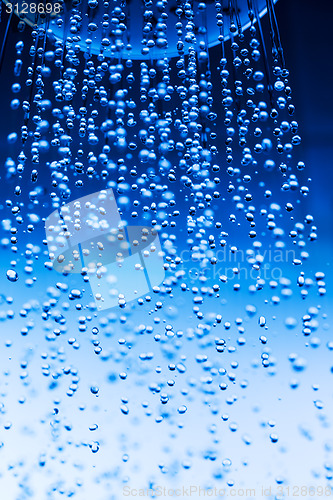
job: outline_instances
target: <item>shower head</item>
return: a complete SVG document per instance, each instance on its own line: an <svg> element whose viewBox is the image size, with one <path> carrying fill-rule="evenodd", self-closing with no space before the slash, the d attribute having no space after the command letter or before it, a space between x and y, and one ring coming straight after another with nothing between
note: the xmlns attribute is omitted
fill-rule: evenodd
<svg viewBox="0 0 333 500"><path fill-rule="evenodd" d="M189 2L182 0L112 0L108 1L94 0L46 0L39 9L39 13L33 12L28 8L23 9L23 5L28 5L22 0L17 0L18 7L13 12L19 14L20 19L29 25L42 24L51 39L64 41L70 39L82 50L96 55L101 54L106 57L141 59L154 59L164 57L173 57L178 55L177 43L185 37L185 41L191 43L191 26L193 22L193 34L199 41L203 39L208 47L216 46L222 38L226 41L235 33L248 28L253 20L264 15L267 11L267 2L273 4L278 0L208 0L200 2L196 0ZM8 5L8 0L2 0Z"/></svg>

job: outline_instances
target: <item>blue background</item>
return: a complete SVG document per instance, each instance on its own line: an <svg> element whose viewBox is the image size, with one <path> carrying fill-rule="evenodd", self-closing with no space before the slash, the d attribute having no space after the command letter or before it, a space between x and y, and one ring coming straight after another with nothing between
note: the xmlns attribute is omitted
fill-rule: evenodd
<svg viewBox="0 0 333 500"><path fill-rule="evenodd" d="M123 498L123 485L144 489L154 484L172 488L185 486L226 488L231 496L233 487L238 489L237 497L251 498L245 488L256 488L256 498L261 498L261 488L271 488L265 498L273 498L279 484L285 493L299 487L325 487L330 484L333 473L332 402L332 350L326 346L331 340L333 226L332 215L333 102L331 96L333 80L332 39L333 3L326 1L311 2L307 0L279 0L276 9L303 143L296 154L307 166L303 179L311 178L311 194L302 201L301 212L314 215L320 238L311 247L311 256L305 268L310 274L320 270L326 273L327 297L319 298L313 291L304 302L296 293L277 307L265 303L262 297L252 297L250 302L258 308L253 318L244 313L250 298L244 286L235 300L232 289L218 300L207 300L204 306L205 314L222 314L222 324L201 335L194 313L192 299L175 289L175 299L164 297L165 305L160 314L148 304L129 312L126 318L113 312L98 316L94 310L75 311L75 304L69 304L69 312L61 311L67 319L67 331L58 337L51 334L55 327L62 328L61 318L42 321L42 302L59 294L53 287L58 278L44 268L43 254L36 265L37 282L32 289L25 287L20 259L7 248L1 250L1 282L2 286L0 360L1 379L0 440L4 443L0 450L0 485L9 500L61 498L73 495L82 500L94 497L98 500ZM0 157L2 171L6 158L17 154L16 145L7 145L6 136L20 125L17 115L10 110L14 40L19 36L11 32L1 73ZM0 186L4 220L9 216L4 201L11 198L16 181L2 173ZM301 318L314 306L312 313L314 332L309 338L302 335ZM12 259L18 260L19 282L9 283L4 276ZM43 224L31 235L23 235L21 241L43 246ZM96 325L100 330L98 336L104 351L95 356L92 329ZM40 164L40 183L47 190L50 177L45 165ZM214 337L224 338L228 346L223 353L216 353ZM76 369L80 378L75 396L67 396L66 392L76 376ZM296 275L292 266L282 264L284 273L294 281ZM160 392L171 392L169 405L160 405ZM297 326L289 330L284 324L287 317L297 318ZM225 381L228 385L227 391L211 391L210 377L214 388ZM258 315L266 316L267 332L258 327ZM40 217L46 217L52 209L46 204L40 209ZM183 202L180 187L174 188L180 208ZM262 367L262 353L269 355L269 368ZM165 326L172 323L174 335L165 336ZM208 363L198 363L197 354L208 355ZM86 326L80 329L79 314L87 316ZM234 319L243 317L244 335ZM269 340L266 346L257 339L264 333ZM91 394L90 386L100 386L98 396ZM165 380L175 379L175 389L166 386ZM93 441L99 442L99 452L92 453ZM15 319L6 319L9 309L14 309ZM158 344L152 337L161 333L162 341ZM179 364L174 372L168 368L169 363ZM269 177L269 187L280 185ZM188 410L183 414L177 410L184 404ZM269 438L272 433L278 436L277 444ZM100 189L98 181L86 187ZM247 338L244 346L237 341L242 336ZM21 334L28 323L29 335ZM72 288L80 286L73 277ZM230 329L223 328L224 322L230 322ZM96 422L97 431L88 430ZM127 372L125 381L118 375ZM239 235L240 247L245 238ZM73 198L80 195L74 189ZM22 198L26 205L27 193Z"/></svg>

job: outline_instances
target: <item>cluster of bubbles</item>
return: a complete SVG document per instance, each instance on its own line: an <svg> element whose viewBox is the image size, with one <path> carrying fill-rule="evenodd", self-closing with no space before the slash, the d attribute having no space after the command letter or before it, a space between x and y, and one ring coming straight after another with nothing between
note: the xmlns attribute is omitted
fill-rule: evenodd
<svg viewBox="0 0 333 500"><path fill-rule="evenodd" d="M46 348L42 355L42 373L49 381L48 389L56 391L51 422L53 441L61 443L63 428L71 432L72 426L61 417L62 398L75 398L83 375L68 358L78 360L72 350L80 350L85 332L91 332L90 342L97 358L115 366L109 375L109 384L124 383L135 374L139 386L151 376L147 389L154 402L142 401L143 412L158 424L169 418L181 429L191 398L204 399L214 417L228 423L229 415L224 411L225 393L237 383L245 391L249 381L237 378L238 361L225 368L224 354L232 355L246 344L245 333L256 331L261 355L259 364L274 376L277 366L269 345L269 321L262 309L298 293L302 299L326 295L325 276L321 271L308 276L302 267L309 258L308 246L318 238L313 215L305 213L301 201L310 194L303 163L294 151L302 143L272 0L268 0L268 19L260 20L255 1L248 1L248 31L243 31L233 6L227 17L222 0L214 0L215 19L205 16L207 3L177 0L175 14L176 57L170 58L168 35L170 14L167 1L144 0L142 12L141 61L131 57L130 31L125 3L88 1L87 10L75 1L65 23L60 14L54 21L54 34L45 20L28 27L18 21L21 39L16 42L10 108L17 116L17 129L8 133L7 140L11 153L3 164L8 188L2 227L7 234L1 241L2 249L15 255L5 272L8 282L36 289L39 281L47 280L47 297L26 301L18 314L27 320L19 333L29 338L38 323L34 316L44 319ZM52 271L42 225L50 212L81 196L107 187L113 189L123 221L149 224L159 231L164 254L165 281L134 304L121 303L118 309L99 315L85 276L60 275ZM288 330L300 329L311 347L316 348L321 341L312 335L320 328L320 306L310 305L301 318L287 317L283 323ZM267 248L284 255L293 252L290 263L281 258L283 275L263 277L263 271L271 255ZM241 288L246 303L235 319L229 319L222 306L228 301L236 311ZM16 319L11 296L4 296L0 320ZM123 418L129 418L135 390L131 399L123 396L117 408ZM306 369L306 361L295 353L288 359L297 374ZM214 21L219 34L217 46L210 50L207 32ZM232 274L220 270L220 251L228 251ZM199 381L190 377L186 389L183 376L190 373L192 357L199 368ZM102 444L96 439L80 442L95 454L102 450ZM231 460L223 458L221 480L227 478ZM203 460L215 461L219 453L215 449L204 452ZM99 398L104 389L92 383L89 396ZM21 362L21 380L27 381L29 360ZM142 336L149 337L149 352L139 352ZM244 280L236 255L240 252L248 274ZM232 405L238 399L230 391L225 404ZM100 424L90 423L89 432L97 434ZM184 470L192 469L189 457L181 463ZM268 435L272 444L280 441L274 431ZM81 488L78 482L73 490L63 490L69 496ZM332 467L326 471L327 481L333 478ZM239 426L231 421L230 432L235 432ZM269 24L270 38L265 31L263 22ZM243 436L244 444L251 445L251 438ZM213 423L209 431L214 436L217 427ZM292 379L291 388L297 388L298 382ZM122 471L122 482L130 481ZM166 474L167 466L158 466ZM46 466L42 455L40 467ZM100 34L98 45L94 33ZM130 457L123 455L124 465Z"/></svg>

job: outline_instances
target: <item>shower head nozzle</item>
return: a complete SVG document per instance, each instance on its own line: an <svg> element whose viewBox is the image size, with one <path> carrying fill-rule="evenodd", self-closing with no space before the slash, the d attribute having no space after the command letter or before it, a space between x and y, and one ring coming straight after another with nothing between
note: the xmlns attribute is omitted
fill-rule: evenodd
<svg viewBox="0 0 333 500"><path fill-rule="evenodd" d="M18 14L21 20L32 26L36 24L43 24L52 39L64 41L70 39L83 50L96 55L101 54L106 57L140 59L155 59L163 57L173 57L179 54L177 46L178 42L184 40L189 46L195 40L204 40L207 46L211 47L218 44L222 35L224 40L231 38L233 34L251 26L251 19L255 21L258 16L262 17L267 11L266 0L212 0L188 2L184 0L126 0L58 0L47 0L31 9L24 0L17 0L14 13ZM7 0L3 0L7 6L13 4ZM273 5L278 0L268 0Z"/></svg>

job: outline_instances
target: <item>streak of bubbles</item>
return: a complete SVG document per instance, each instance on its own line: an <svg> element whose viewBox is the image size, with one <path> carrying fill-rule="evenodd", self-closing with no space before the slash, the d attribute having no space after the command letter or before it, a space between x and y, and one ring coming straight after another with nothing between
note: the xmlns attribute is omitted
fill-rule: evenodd
<svg viewBox="0 0 333 500"><path fill-rule="evenodd" d="M305 165L295 154L302 140L272 0L267 0L268 16L259 19L260 0L226 2L144 1L138 13L133 2L85 0L50 2L32 16L12 17L7 3L2 4L3 44L12 44L10 55L1 50L0 63L10 73L10 129L5 132L7 155L0 168L6 187L1 207L1 253L6 277L0 303L0 321L4 322L2 341L3 359L0 413L5 415L0 452L8 470L2 474L18 481L12 498L117 498L137 487L153 490L162 483L225 488L239 487L254 476L258 450L271 450L274 474L262 460L260 484L272 477L278 486L289 484L288 469L281 465L288 450L288 426L276 407L285 386L285 406L292 405L294 391L301 391L311 366L309 352L332 352L333 344L319 339L328 322L320 303L326 293L325 274L308 266L311 246L318 240L314 215L306 213L303 201L310 193ZM159 234L165 279L131 302L119 295L118 307L100 312L90 286L94 276L87 266L76 273L54 269L65 257L54 258L48 251L43 225L48 216L82 197L111 188L124 226L150 226ZM333 446L328 440L309 482L317 484L321 476L331 485L333 468L324 457L332 453ZM311 393L311 412L322 427L329 426L324 397ZM73 225L76 233L86 223L77 208ZM304 426L294 432L311 441L312 431ZM73 250L74 260L79 261L82 250ZM103 243L97 242L95 254L102 251ZM134 272L126 279L136 285ZM151 247L142 258L157 250ZM103 202L97 208L103 216ZM134 271L143 271L139 262Z"/></svg>

